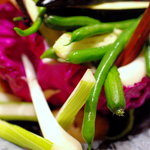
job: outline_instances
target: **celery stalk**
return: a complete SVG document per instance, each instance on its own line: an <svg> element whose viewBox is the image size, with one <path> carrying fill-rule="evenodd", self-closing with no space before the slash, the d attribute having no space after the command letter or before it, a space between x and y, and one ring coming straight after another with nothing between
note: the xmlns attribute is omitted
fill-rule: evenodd
<svg viewBox="0 0 150 150"><path fill-rule="evenodd" d="M88 69L85 73L84 75L74 90L65 103L60 110L56 117L57 120L61 126L65 129L67 129L71 124L75 117L79 111L83 106L88 98L92 89L94 86L96 81L90 69Z"/></svg>
<svg viewBox="0 0 150 150"><path fill-rule="evenodd" d="M30 92L33 103L41 129L44 137L49 140L53 142L52 150L70 150L71 147L71 150L82 150L82 147L80 143L74 138L67 133L58 123L54 117L47 103L41 88L38 83L35 72L33 66L29 60L24 54L22 57L22 58L26 74L27 78L27 82L29 87Z"/></svg>
<svg viewBox="0 0 150 150"><path fill-rule="evenodd" d="M34 150L50 150L53 144L53 143L48 140L41 137L26 130L16 125L13 125L4 121L0 120L0 137L13 143L24 148L26 148Z"/></svg>
<svg viewBox="0 0 150 150"><path fill-rule="evenodd" d="M9 120L18 120L33 121L37 121L37 118L34 110L33 105L32 103L24 102L10 102L6 103L0 103L0 119Z"/></svg>

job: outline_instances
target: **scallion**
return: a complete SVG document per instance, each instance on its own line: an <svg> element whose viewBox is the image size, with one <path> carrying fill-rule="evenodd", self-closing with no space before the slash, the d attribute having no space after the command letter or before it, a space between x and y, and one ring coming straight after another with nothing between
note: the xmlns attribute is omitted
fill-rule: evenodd
<svg viewBox="0 0 150 150"><path fill-rule="evenodd" d="M0 137L19 146L33 150L50 150L53 144L53 143L48 140L41 137L26 130L16 125L13 125L4 121L0 120Z"/></svg>
<svg viewBox="0 0 150 150"><path fill-rule="evenodd" d="M36 75L33 66L29 60L24 54L22 57L22 58L26 74L27 78L27 82L29 87L30 92L33 103L36 113L41 129L42 132L44 137L54 143L52 149L53 150L59 149L64 150L70 150L71 147L71 150L82 150L81 144L75 139L66 132L58 123L54 117L47 103L41 88L36 78Z"/></svg>
<svg viewBox="0 0 150 150"><path fill-rule="evenodd" d="M57 120L61 126L65 129L67 129L71 124L75 117L79 111L83 106L88 98L92 89L94 86L96 81L93 74L92 73L90 69L88 69L85 73L84 75L74 90L65 103L61 108L59 112L56 117Z"/></svg>

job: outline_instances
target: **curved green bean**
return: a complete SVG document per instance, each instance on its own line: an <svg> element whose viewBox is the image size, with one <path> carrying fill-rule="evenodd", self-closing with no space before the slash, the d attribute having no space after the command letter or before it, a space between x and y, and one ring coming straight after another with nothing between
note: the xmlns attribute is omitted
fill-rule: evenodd
<svg viewBox="0 0 150 150"><path fill-rule="evenodd" d="M37 18L33 24L32 25L32 26L24 30L21 29L17 27L14 27L14 29L18 35L23 36L27 36L32 34L38 31L40 27L43 22L43 16L46 10L45 8L41 7L39 9L39 14Z"/></svg>
<svg viewBox="0 0 150 150"><path fill-rule="evenodd" d="M96 110L99 97L102 87L109 70L115 61L117 57L123 49L130 38L136 27L139 22L139 20L138 20L126 30L120 34L120 35L113 45L111 49L107 52L106 53L102 59L95 73L96 82L95 86L92 91L89 98L86 103L84 114L84 116L82 128L82 134L85 140L88 144L89 146L89 150L91 149L91 146L93 139L95 131L95 126Z"/></svg>
<svg viewBox="0 0 150 150"><path fill-rule="evenodd" d="M104 86L107 102L107 106L112 113L118 115L118 116L122 116L124 115L124 111L126 104L125 105L125 100L123 88L120 77L118 70L116 66L113 66L110 70L105 81Z"/></svg>
<svg viewBox="0 0 150 150"><path fill-rule="evenodd" d="M92 36L100 34L109 33L113 31L115 29L113 28L125 29L127 28L137 20L135 19L130 19L132 20L128 20L116 22L96 24L83 27L80 28L75 30L75 31L72 32L72 35L71 40L68 44L68 45L72 43L73 42L79 41Z"/></svg>
<svg viewBox="0 0 150 150"><path fill-rule="evenodd" d="M147 76L150 77L150 36L145 46L145 58L146 66Z"/></svg>
<svg viewBox="0 0 150 150"><path fill-rule="evenodd" d="M48 27L59 30L70 30L75 29L80 27L89 25L93 24L97 24L101 22L100 21L96 19L90 17L84 16L73 16L69 17L53 16L47 16L49 17L45 17L44 22Z"/></svg>
<svg viewBox="0 0 150 150"><path fill-rule="evenodd" d="M100 60L109 49L111 48L112 44L109 44L109 45L93 48L84 49L80 50L75 50L71 51L69 55L68 55L66 60L69 62L74 63L72 64L77 64L93 61Z"/></svg>

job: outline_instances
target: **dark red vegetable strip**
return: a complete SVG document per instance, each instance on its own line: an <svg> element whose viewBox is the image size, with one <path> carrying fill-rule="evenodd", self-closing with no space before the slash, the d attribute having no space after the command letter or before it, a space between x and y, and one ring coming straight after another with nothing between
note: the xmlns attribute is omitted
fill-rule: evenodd
<svg viewBox="0 0 150 150"><path fill-rule="evenodd" d="M136 58L142 49L142 47L146 41L148 37L148 36L150 33L150 4L149 6L144 13L144 14L140 22L133 35L132 36L132 37L124 49L124 50L118 58L116 62L117 66L121 66L125 65L129 63Z"/></svg>

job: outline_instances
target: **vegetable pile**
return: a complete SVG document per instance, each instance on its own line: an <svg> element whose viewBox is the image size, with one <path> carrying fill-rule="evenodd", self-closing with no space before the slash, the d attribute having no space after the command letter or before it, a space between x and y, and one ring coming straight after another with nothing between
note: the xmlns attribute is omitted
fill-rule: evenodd
<svg viewBox="0 0 150 150"><path fill-rule="evenodd" d="M109 22L104 22L101 20L87 16L65 16L50 15L53 10L61 11L60 4L67 11L70 9L76 9L76 1L66 1L56 0L52 1L38 0L37 5L32 1L35 10L37 11L37 15L32 24L30 20L25 18L24 14L10 3L6 3L0 6L0 20L1 24L0 29L0 78L6 81L10 87L12 93L20 97L25 101L33 101L33 103L44 138L50 140L48 147L67 149L67 147L61 145L61 142L67 142L65 138L68 137L72 142L68 143L68 147L75 144L74 148L81 148L80 144L63 130L67 130L74 120L76 115L85 103L83 122L82 125L82 134L89 147L87 148L90 150L94 139L95 129L95 123L97 110L103 114L107 114L110 112L119 116L124 116L125 110L133 109L141 106L146 100L150 98L150 84L149 73L150 67L149 40L145 46L143 51L140 56L139 54L150 33L150 5L146 10L143 15L139 14L131 19ZM118 70L117 66L131 62L127 67L134 64L134 61L143 60L143 55L144 51L146 60L146 68L136 82L124 85L124 80L121 73L121 69L126 66L120 67ZM54 44L49 47L48 43L39 32L43 24L49 28L65 32L58 38ZM50 90L50 94L46 97L48 102L54 106L58 107L62 106L56 117L57 121L54 118L45 101L42 91L45 92ZM91 3L99 5L99 2L96 0L87 2L82 1L80 9L84 10L85 4L88 9ZM16 128L2 121L0 124L7 131L5 125L12 129ZM0 136L17 144L19 143L14 139L11 139L4 134ZM55 138L52 125L56 127L55 131L58 131ZM127 62L127 58L131 51L131 47L133 52ZM89 66L93 70L93 74L88 70ZM41 105L45 108L42 112L40 109ZM47 122L51 128L46 127L45 122ZM46 119L42 119L42 114L45 114ZM18 128L22 133L27 132ZM43 140L45 147L47 141ZM30 135L37 139L36 135ZM57 140L59 134L61 138ZM137 34L139 38L135 38ZM46 114L51 114L47 117ZM33 146L33 149L38 149ZM126 134L127 131L122 134ZM29 22L30 26L28 27Z"/></svg>

